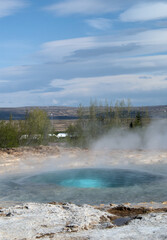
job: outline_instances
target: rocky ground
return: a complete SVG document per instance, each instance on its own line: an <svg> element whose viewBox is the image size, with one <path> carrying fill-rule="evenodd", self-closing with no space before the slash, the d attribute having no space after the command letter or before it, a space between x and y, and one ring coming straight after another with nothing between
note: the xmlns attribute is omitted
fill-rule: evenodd
<svg viewBox="0 0 167 240"><path fill-rule="evenodd" d="M124 239L128 240L137 239L150 239L165 240L167 237L167 203L160 204L152 203L144 207L140 205L135 206L127 204L128 205L109 205L93 206L85 205L79 206L67 203L67 204L54 203L48 204L26 203L22 204L0 209L0 240L29 240L42 239L46 240L50 239L61 240L83 240L90 239L94 240L98 239L109 240L115 240Z"/></svg>
<svg viewBox="0 0 167 240"><path fill-rule="evenodd" d="M141 203L136 205L127 203L118 206L113 204L96 206L84 205L80 206L68 203L67 204L57 203L44 204L36 203L22 203L0 202L0 240L31 240L35 239L78 240L95 239L113 240L126 239L124 240L141 239L139 240L152 239L163 240L167 239L167 202L159 203ZM138 168L151 169L158 168L160 172L166 173L167 157L167 151L122 150L102 151L82 150L78 148L66 148L59 146L49 146L43 147L42 146L35 148L31 148L27 147L15 149L6 149L0 151L0 176L16 173L37 171L49 168L53 169L104 166L116 166Z"/></svg>

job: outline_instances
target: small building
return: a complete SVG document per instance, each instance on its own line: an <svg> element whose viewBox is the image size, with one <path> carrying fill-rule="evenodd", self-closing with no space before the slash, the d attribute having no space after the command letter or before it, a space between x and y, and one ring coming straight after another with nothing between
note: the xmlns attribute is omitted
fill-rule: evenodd
<svg viewBox="0 0 167 240"><path fill-rule="evenodd" d="M48 137L58 137L54 134L48 134Z"/></svg>
<svg viewBox="0 0 167 240"><path fill-rule="evenodd" d="M20 140L24 140L28 139L28 135L22 135L20 138Z"/></svg>
<svg viewBox="0 0 167 240"><path fill-rule="evenodd" d="M57 138L64 138L68 136L68 134L66 133L58 133L57 136Z"/></svg>

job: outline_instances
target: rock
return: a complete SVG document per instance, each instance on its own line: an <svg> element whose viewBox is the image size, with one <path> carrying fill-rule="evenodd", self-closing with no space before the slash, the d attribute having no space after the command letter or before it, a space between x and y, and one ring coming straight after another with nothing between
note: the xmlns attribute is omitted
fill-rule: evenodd
<svg viewBox="0 0 167 240"><path fill-rule="evenodd" d="M6 214L6 217L9 217L13 215L9 212L9 213Z"/></svg>
<svg viewBox="0 0 167 240"><path fill-rule="evenodd" d="M126 225L134 218L128 217L124 217L122 218L118 218L113 221L113 224L117 226L121 226Z"/></svg>

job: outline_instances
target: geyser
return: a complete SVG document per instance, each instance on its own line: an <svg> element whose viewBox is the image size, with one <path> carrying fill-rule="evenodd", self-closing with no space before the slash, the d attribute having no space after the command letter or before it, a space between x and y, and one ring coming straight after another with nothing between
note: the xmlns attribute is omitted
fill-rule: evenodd
<svg viewBox="0 0 167 240"><path fill-rule="evenodd" d="M78 204L88 203L87 204L113 203L153 201L166 201L167 195L166 190L167 184L167 180L166 176L153 174L151 173L133 170L117 169L77 169L48 172L33 175L17 176L1 180L0 189L0 201L21 201L50 202L54 201L59 202L72 202Z"/></svg>
<svg viewBox="0 0 167 240"><path fill-rule="evenodd" d="M137 171L133 171L121 169L74 169L70 170L58 171L54 172L44 173L30 177L22 179L20 179L20 183L24 184L28 183L39 184L52 184L59 185L64 187L87 188L112 188L125 187L150 183L153 181L157 180L161 177L160 176L154 175L149 173Z"/></svg>

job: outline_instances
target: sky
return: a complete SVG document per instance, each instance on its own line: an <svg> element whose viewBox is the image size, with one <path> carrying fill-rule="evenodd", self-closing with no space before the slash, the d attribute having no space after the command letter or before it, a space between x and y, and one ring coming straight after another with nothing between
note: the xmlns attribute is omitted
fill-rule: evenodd
<svg viewBox="0 0 167 240"><path fill-rule="evenodd" d="M114 104L116 100L130 99L133 106L162 105L167 105L167 0L56 0L0 0L0 107L45 106L68 106L89 105L91 99L101 102L107 101Z"/></svg>

